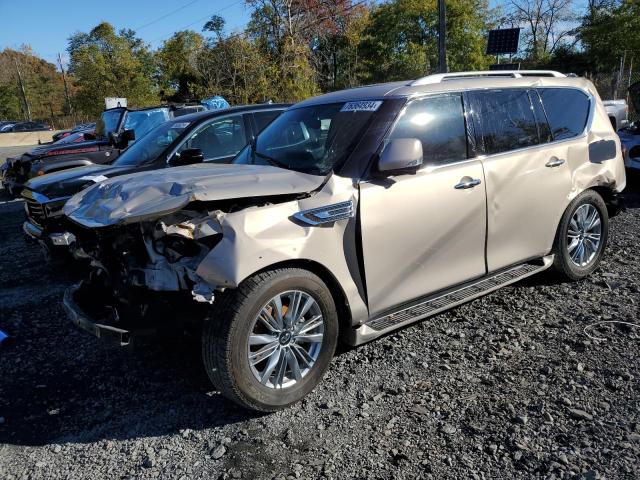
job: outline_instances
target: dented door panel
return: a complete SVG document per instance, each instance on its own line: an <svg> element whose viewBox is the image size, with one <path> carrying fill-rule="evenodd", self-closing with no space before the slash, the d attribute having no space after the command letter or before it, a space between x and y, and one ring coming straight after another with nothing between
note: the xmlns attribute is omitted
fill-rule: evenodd
<svg viewBox="0 0 640 480"><path fill-rule="evenodd" d="M486 205L483 169L480 161L468 161L457 164L420 170L414 175L402 175L376 182L362 183L360 187L360 208L365 276L370 314L374 316L387 309L428 294L485 274L485 257ZM472 188L455 188L465 177L480 180L480 184Z"/></svg>

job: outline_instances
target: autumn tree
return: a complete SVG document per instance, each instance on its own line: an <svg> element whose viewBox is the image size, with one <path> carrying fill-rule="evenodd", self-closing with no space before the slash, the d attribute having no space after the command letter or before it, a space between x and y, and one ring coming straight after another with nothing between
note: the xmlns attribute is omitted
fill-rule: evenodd
<svg viewBox="0 0 640 480"><path fill-rule="evenodd" d="M27 119L26 109L19 86L16 68L20 70L32 118L36 119L49 120L52 115L56 116L66 113L62 78L55 65L36 56L29 46L22 46L19 50L6 49L0 52L0 118L17 119Z"/></svg>

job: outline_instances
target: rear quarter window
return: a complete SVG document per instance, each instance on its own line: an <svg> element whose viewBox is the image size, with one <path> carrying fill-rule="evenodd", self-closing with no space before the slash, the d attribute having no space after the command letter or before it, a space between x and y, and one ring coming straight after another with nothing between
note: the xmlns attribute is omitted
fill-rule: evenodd
<svg viewBox="0 0 640 480"><path fill-rule="evenodd" d="M537 90L541 97L554 140L562 140L578 136L583 133L587 123L590 107L590 98L583 92L573 88L541 88Z"/></svg>
<svg viewBox="0 0 640 480"><path fill-rule="evenodd" d="M539 138L538 127L528 92L524 89L507 89L491 91L470 92L476 117L479 122L479 138L485 154L495 154L523 148L539 144Z"/></svg>

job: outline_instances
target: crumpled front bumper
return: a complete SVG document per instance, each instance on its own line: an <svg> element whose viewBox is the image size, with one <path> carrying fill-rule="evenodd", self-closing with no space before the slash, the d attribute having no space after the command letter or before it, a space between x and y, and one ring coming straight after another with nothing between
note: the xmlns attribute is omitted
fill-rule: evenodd
<svg viewBox="0 0 640 480"><path fill-rule="evenodd" d="M84 311L76 301L75 296L80 289L81 284L76 284L66 290L64 295L63 304L67 314L72 322L78 327L88 332L97 337L121 346L125 346L131 344L132 333L131 331L115 327L102 322L106 322L117 319L117 314L115 310L112 311L112 317L103 319L93 319Z"/></svg>

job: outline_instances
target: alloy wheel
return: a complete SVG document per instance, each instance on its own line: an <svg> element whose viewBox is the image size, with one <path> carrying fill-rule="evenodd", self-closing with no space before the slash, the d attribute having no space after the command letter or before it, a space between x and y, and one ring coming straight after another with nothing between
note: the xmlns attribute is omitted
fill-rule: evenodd
<svg viewBox="0 0 640 480"><path fill-rule="evenodd" d="M580 206L574 213L570 222L567 234L567 249L572 262L579 267L586 267L592 262L598 253L601 240L602 229L600 212L591 204L587 203Z"/></svg>
<svg viewBox="0 0 640 480"><path fill-rule="evenodd" d="M254 377L262 384L270 388L279 389L288 388L294 385L310 372L318 358L322 347L324 332L323 316L318 302L308 293L298 290L292 290L277 294L262 307L253 324L248 340L248 361Z"/></svg>

